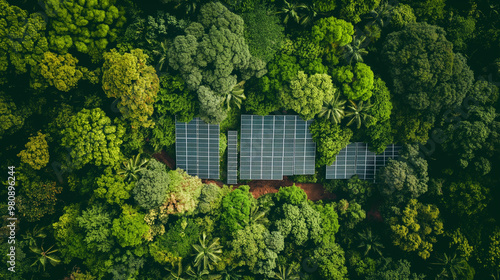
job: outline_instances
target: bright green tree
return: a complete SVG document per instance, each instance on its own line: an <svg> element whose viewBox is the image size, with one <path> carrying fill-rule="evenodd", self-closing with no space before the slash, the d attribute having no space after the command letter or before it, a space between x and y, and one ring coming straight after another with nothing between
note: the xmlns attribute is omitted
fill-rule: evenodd
<svg viewBox="0 0 500 280"><path fill-rule="evenodd" d="M25 145L26 149L21 151L18 155L21 159L21 162L26 163L34 169L39 170L47 165L49 161L49 154L47 141L45 138L47 134L43 134L39 131L36 136L29 137L29 141Z"/></svg>
<svg viewBox="0 0 500 280"><path fill-rule="evenodd" d="M344 19L350 22L357 23L361 21L361 17L360 16L365 14L375 9L380 4L380 0L337 0L340 2L338 5L340 9L338 12L339 13L339 17Z"/></svg>
<svg viewBox="0 0 500 280"><path fill-rule="evenodd" d="M286 187L281 187L275 197L278 202L291 204L295 205L299 205L306 201L307 199L307 195L304 190L294 184L292 185L294 186Z"/></svg>
<svg viewBox="0 0 500 280"><path fill-rule="evenodd" d="M305 120L313 119L315 115L321 111L323 102L331 102L334 96L335 92L330 76L326 74L317 74L309 76L302 71L299 71L296 77L290 81L289 89L281 92L279 97L285 108L291 109L298 113Z"/></svg>
<svg viewBox="0 0 500 280"><path fill-rule="evenodd" d="M323 47L328 53L327 57L330 62L335 65L339 62L338 58L341 52L341 48L350 43L354 34L354 29L353 25L349 22L333 17L328 17L317 20L312 27L311 34L312 41L317 44Z"/></svg>
<svg viewBox="0 0 500 280"><path fill-rule="evenodd" d="M54 236L57 242L59 249L62 254L62 259L64 263L70 263L75 258L86 258L89 254L89 250L85 241L85 234L79 226L79 222L77 220L81 213L79 204L73 204L64 207L63 213L56 222L52 224L54 231Z"/></svg>
<svg viewBox="0 0 500 280"><path fill-rule="evenodd" d="M81 215L76 218L78 225L84 233L84 240L87 245L87 248L96 252L108 252L114 247L114 240L112 237L112 220L111 213L107 211L107 209L101 205L94 205L84 210L83 210Z"/></svg>
<svg viewBox="0 0 500 280"><path fill-rule="evenodd" d="M154 105L155 112L159 115L159 118L166 114L175 115L178 121L184 122L188 122L192 120L195 113L196 99L194 95L187 90L184 80L179 76L164 75L160 77L160 89L157 96L157 99Z"/></svg>
<svg viewBox="0 0 500 280"><path fill-rule="evenodd" d="M42 60L39 66L39 71L41 75L47 81L49 85L54 87L61 91L65 91L66 92L76 87L79 80L83 77L83 73L77 66L78 60L68 53L64 55L58 55L54 53L50 52L45 52Z"/></svg>
<svg viewBox="0 0 500 280"><path fill-rule="evenodd" d="M121 158L120 146L122 142L121 138L125 132L123 127L111 125L111 121L101 109L97 108L92 110L84 109L71 118L63 131L62 145L71 149L70 153L73 167L80 168L89 163L93 164L97 166L104 165L115 165Z"/></svg>
<svg viewBox="0 0 500 280"><path fill-rule="evenodd" d="M421 22L425 22L425 21L433 23L440 19L443 19L445 14L445 5L446 0L418 0L414 1L404 0L401 3L410 5L414 10L416 15Z"/></svg>
<svg viewBox="0 0 500 280"><path fill-rule="evenodd" d="M121 6L115 6L116 0L112 0L80 1L76 3L70 2L61 2L57 0L44 0L41 2L49 19L49 34L48 39L50 44L50 48L60 53L65 53L71 48L75 48L79 52L89 54L95 59L100 58L109 43L115 41L118 36L120 31L126 20L124 16L125 12Z"/></svg>
<svg viewBox="0 0 500 280"><path fill-rule="evenodd" d="M433 243L437 243L437 236L443 234L443 223L439 216L440 212L436 205L428 204L424 204L415 199L411 199L403 210L400 216L390 218L389 222L393 237L393 243L404 251L409 252L415 252L423 259L428 259L433 249Z"/></svg>
<svg viewBox="0 0 500 280"><path fill-rule="evenodd" d="M345 257L344 252L341 246L332 241L330 242L324 242L314 250L311 259L317 263L319 271L319 273L324 279L341 280L347 279L347 268L345 265Z"/></svg>
<svg viewBox="0 0 500 280"><path fill-rule="evenodd" d="M319 243L322 238L323 230L321 226L321 214L306 202L304 202L299 205L285 204L279 209L280 219L275 220L275 225L278 231L288 240L299 246L305 246L310 241Z"/></svg>
<svg viewBox="0 0 500 280"><path fill-rule="evenodd" d="M231 233L243 228L249 221L250 210L253 202L254 204L254 199L252 195L249 191L249 186L243 185L245 186L241 186L225 196L222 201L221 218L221 224L227 232L226 234L230 235Z"/></svg>
<svg viewBox="0 0 500 280"><path fill-rule="evenodd" d="M105 170L103 175L96 179L96 183L97 187L94 191L95 196L99 198L105 199L107 203L112 204L122 205L125 201L131 197L130 192L134 188L134 184L125 182L123 177L114 173L112 169L109 167L105 169Z"/></svg>
<svg viewBox="0 0 500 280"><path fill-rule="evenodd" d="M330 165L334 162L337 154L344 148L349 144L349 141L353 134L351 130L346 128L342 129L338 124L334 124L327 120L317 120L311 124L309 128L313 139L317 146L317 150L318 156L316 162L316 166Z"/></svg>
<svg viewBox="0 0 500 280"><path fill-rule="evenodd" d="M394 7L391 12L391 26L396 30L400 30L404 28L407 24L415 23L416 21L416 17L414 13L413 8L409 5L400 3Z"/></svg>
<svg viewBox="0 0 500 280"><path fill-rule="evenodd" d="M130 119L132 127L136 128L140 126L149 127L155 124L149 118L153 113L154 109L153 104L155 102L159 87L159 80L154 67L146 65L147 57L141 49L135 49L122 55L114 49L104 54L105 61L103 67L102 87L108 97L119 99L118 108L125 118Z"/></svg>
<svg viewBox="0 0 500 280"><path fill-rule="evenodd" d="M132 246L137 246L141 244L146 234L149 230L149 226L145 223L144 218L144 214L140 213L130 205L124 204L122 207L122 213L119 218L113 220L112 225L112 235L116 237L118 244L123 247Z"/></svg>
<svg viewBox="0 0 500 280"><path fill-rule="evenodd" d="M332 74L332 79L337 85L341 92L347 99L354 100L361 100L366 101L372 96L374 87L374 75L370 67L365 64L360 62L355 64L354 66L343 66L335 69Z"/></svg>

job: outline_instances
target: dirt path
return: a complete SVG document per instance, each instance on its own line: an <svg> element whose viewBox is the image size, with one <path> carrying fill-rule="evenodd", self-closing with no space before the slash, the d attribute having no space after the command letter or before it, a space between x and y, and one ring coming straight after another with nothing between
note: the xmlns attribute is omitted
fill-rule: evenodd
<svg viewBox="0 0 500 280"><path fill-rule="evenodd" d="M284 180L254 180L249 182L248 184L250 187L250 191L255 198L268 193L277 193L280 187L285 186L292 186L293 182L286 177L284 177ZM335 195L327 192L323 187L322 184L312 183L295 183L295 185L303 189L306 193L309 199L314 201L326 199L335 199ZM203 180L204 183L213 183L222 186L224 182L213 180ZM239 184L235 186L242 185Z"/></svg>

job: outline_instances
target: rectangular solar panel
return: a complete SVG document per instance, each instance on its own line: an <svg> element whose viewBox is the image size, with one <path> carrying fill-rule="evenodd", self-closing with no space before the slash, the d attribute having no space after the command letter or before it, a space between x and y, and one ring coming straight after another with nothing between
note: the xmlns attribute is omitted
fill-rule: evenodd
<svg viewBox="0 0 500 280"><path fill-rule="evenodd" d="M305 122L297 116L285 115L267 116L241 115L240 161L240 179L248 180L255 179L282 180L284 175L315 174L315 145L309 132L308 128L312 121Z"/></svg>
<svg viewBox="0 0 500 280"><path fill-rule="evenodd" d="M237 184L237 169L238 165L237 154L237 131L228 131L228 135L227 142L228 142L227 147L228 148L227 153L228 158L227 159L227 184Z"/></svg>
<svg viewBox="0 0 500 280"><path fill-rule="evenodd" d="M200 118L194 118L190 123L176 122L176 163L177 167L183 169L189 174L204 179L219 179L219 168L220 164L219 159L219 125L211 125L204 123Z"/></svg>
<svg viewBox="0 0 500 280"><path fill-rule="evenodd" d="M381 167L385 166L390 158L396 159L401 148L401 146L392 144L387 146L386 150L379 155L369 151L367 143L349 143L345 148L340 151L336 158L336 161L331 165L326 167L326 179L349 179L354 175L358 175L360 179L371 180L375 180L376 176L376 171Z"/></svg>

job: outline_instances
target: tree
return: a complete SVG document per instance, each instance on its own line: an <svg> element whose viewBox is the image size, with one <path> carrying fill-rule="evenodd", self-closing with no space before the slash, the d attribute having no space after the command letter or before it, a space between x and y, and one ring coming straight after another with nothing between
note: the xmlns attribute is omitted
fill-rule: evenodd
<svg viewBox="0 0 500 280"><path fill-rule="evenodd" d="M123 127L119 125L115 126L111 124L111 120L106 116L105 112L98 108L90 110L84 108L70 119L63 131L62 145L71 148L70 154L72 161L73 168L80 168L89 163L93 164L97 166L104 165L114 165L121 159L120 145L122 142L121 138L125 132Z"/></svg>
<svg viewBox="0 0 500 280"><path fill-rule="evenodd" d="M137 181L139 173L145 170L146 170L149 160L143 158L141 161L141 154L139 153L133 158L129 159L129 160L122 163L122 167L117 171L117 174L122 176L124 181L126 182Z"/></svg>
<svg viewBox="0 0 500 280"><path fill-rule="evenodd" d="M27 116L23 115L21 110L18 109L16 105L13 101L11 97L7 95L2 91L0 91L0 139L2 139L4 135L8 135L13 133L23 127L24 121Z"/></svg>
<svg viewBox="0 0 500 280"><path fill-rule="evenodd" d="M278 273L275 273L274 278L274 279L283 280L299 280L300 278L301 277L296 274L296 272L298 269L298 263L297 265L296 263L289 266L281 265L278 266Z"/></svg>
<svg viewBox="0 0 500 280"><path fill-rule="evenodd" d="M94 205L83 211L81 215L76 218L79 227L83 229L85 238L84 239L88 249L95 252L108 252L114 247L114 240L111 238L112 234L112 221L111 214L101 205Z"/></svg>
<svg viewBox="0 0 500 280"><path fill-rule="evenodd" d="M342 129L338 124L333 124L329 121L325 120L317 120L311 124L309 128L313 139L317 146L317 151L318 155L316 163L317 166L330 165L334 162L337 154L344 148L349 144L349 141L353 134L351 130L347 129Z"/></svg>
<svg viewBox="0 0 500 280"><path fill-rule="evenodd" d="M400 158L397 160L389 160L389 163L379 173L379 189L382 194L388 196L392 199L392 203L398 204L411 198L417 198L426 192L428 188L427 184L429 179L428 172L428 163L419 153L419 149L418 145L405 145L403 149L400 153Z"/></svg>
<svg viewBox="0 0 500 280"><path fill-rule="evenodd" d="M415 11L415 13L419 20L420 21L424 22L424 21L433 23L440 19L444 18L445 4L446 6L445 0L421 0L413 1L405 0L401 3L410 5Z"/></svg>
<svg viewBox="0 0 500 280"><path fill-rule="evenodd" d="M339 225L339 217L334 203L318 203L314 205L313 204L313 208L320 213L321 221L321 225L323 232L322 238L322 242L335 242L335 235L339 230L340 226Z"/></svg>
<svg viewBox="0 0 500 280"><path fill-rule="evenodd" d="M171 214L190 214L196 209L203 184L198 177L189 175L183 170L178 169L167 172L170 180L165 200L162 206L166 208L166 213Z"/></svg>
<svg viewBox="0 0 500 280"><path fill-rule="evenodd" d="M370 67L363 63L359 62L352 66L349 65L340 67L335 69L332 74L332 78L333 80L341 91L342 94L348 99L356 101L358 100L367 101L372 95L374 87L374 75Z"/></svg>
<svg viewBox="0 0 500 280"><path fill-rule="evenodd" d="M79 226L78 218L81 214L80 209L80 205L76 204L72 204L64 207L63 214L59 217L58 221L52 224L54 231L54 236L57 242L59 249L62 254L62 259L64 263L70 263L73 258L84 258L89 257L89 249L85 240L85 234Z"/></svg>
<svg viewBox="0 0 500 280"><path fill-rule="evenodd" d="M367 127L371 126L376 120L374 118L370 113L372 108L372 104L363 104L363 101L359 101L357 104L350 100L349 99L349 103L348 109L349 109L345 116L350 119L347 124L347 127L354 123L356 123L356 129L360 129L363 123Z"/></svg>
<svg viewBox="0 0 500 280"><path fill-rule="evenodd" d="M249 190L249 186L241 186L228 194L223 198L222 203L221 224L227 232L226 234L230 235L231 233L243 228L248 222L250 213L251 205L254 199Z"/></svg>
<svg viewBox="0 0 500 280"><path fill-rule="evenodd" d="M438 266L440 271L436 277L436 279L450 278L453 279L474 279L466 276L468 271L470 267L465 259L461 258L454 254L453 257L449 257L445 252L442 258L437 258L437 262L432 264Z"/></svg>
<svg viewBox="0 0 500 280"><path fill-rule="evenodd" d="M175 116L179 122L188 122L192 120L195 114L196 103L195 100L195 96L187 90L184 80L179 76L164 75L160 77L160 88L154 106L155 111L159 119L161 119L166 115Z"/></svg>
<svg viewBox="0 0 500 280"><path fill-rule="evenodd" d="M174 116L168 115L162 115L155 120L155 125L152 131L152 138L150 138L150 143L156 153L157 152L161 151L165 148L173 147L172 146L175 142L175 122L176 120Z"/></svg>
<svg viewBox="0 0 500 280"><path fill-rule="evenodd" d="M326 279L330 279L339 280L346 279L347 271L345 264L345 258L343 249L337 243L331 242L324 242L314 250L311 258L318 264L319 274Z"/></svg>
<svg viewBox="0 0 500 280"><path fill-rule="evenodd" d="M350 66L354 60L355 63L362 62L363 62L363 58L362 57L368 54L368 51L363 48L363 43L367 37L363 36L353 36L353 39L351 43L344 46L344 59Z"/></svg>
<svg viewBox="0 0 500 280"><path fill-rule="evenodd" d="M407 24L403 30L389 34L384 44L382 54L388 65L394 96L402 102L401 106L407 105L413 109L424 113L427 121L433 122L434 118L443 109L448 109L454 106L459 106L473 82L473 74L467 65L466 60L462 55L453 53L453 45L445 37L445 32L442 28L424 23Z"/></svg>
<svg viewBox="0 0 500 280"><path fill-rule="evenodd" d="M299 205L306 201L307 199L307 195L304 190L299 187L295 186L295 184L292 185L294 186L286 187L281 187L275 197L277 201L283 203L287 203L295 205Z"/></svg>
<svg viewBox="0 0 500 280"><path fill-rule="evenodd" d="M413 9L410 5L406 4L399 3L392 9L391 14L391 19L390 23L392 27L396 30L400 30L403 29L406 25L417 22L416 21L416 17L414 13Z"/></svg>
<svg viewBox="0 0 500 280"><path fill-rule="evenodd" d="M7 82L5 75L9 72L13 71L18 74L26 73L32 68L36 66L43 58L43 53L48 51L48 43L45 36L46 24L41 14L35 13L29 15L27 11L23 10L17 6L11 5L5 0L0 0L0 19L1 23L0 34L0 84Z"/></svg>
<svg viewBox="0 0 500 280"><path fill-rule="evenodd" d="M200 104L200 114L203 120L210 123L219 123L226 117L221 107L224 98L238 82L238 73L240 79L246 80L250 77L246 71L250 71L259 77L265 74L264 64L256 63L251 63L251 56L244 38L244 23L241 17L231 12L219 2L206 4L201 8L198 22L193 22L184 30L186 35L177 36L169 50L169 63L172 68L179 71L184 79L189 90L197 91Z"/></svg>
<svg viewBox="0 0 500 280"><path fill-rule="evenodd" d="M334 203L334 206L337 210L339 214L339 219L342 224L342 228L347 229L352 229L358 224L366 218L366 212L362 209L361 205L354 200L348 201L343 199L338 202Z"/></svg>
<svg viewBox="0 0 500 280"><path fill-rule="evenodd" d="M320 112L323 104L323 102L329 102L333 99L335 91L329 75L325 74L317 74L309 76L302 71L299 71L296 77L290 81L289 90L282 91L279 96L284 106L297 112L303 119L308 120L314 118L315 115Z"/></svg>
<svg viewBox="0 0 500 280"><path fill-rule="evenodd" d="M296 24L300 23L300 20L302 16L300 15L301 11L308 7L304 4L295 2L296 1L292 2L291 3L285 0L284 0L284 4L280 11L277 12L285 15L283 22L284 24L288 24L288 22L291 18Z"/></svg>
<svg viewBox="0 0 500 280"><path fill-rule="evenodd" d="M453 182L446 186L443 191L444 195L443 200L445 207L452 213L463 219L472 218L483 212L486 208L491 198L489 194L489 189L477 182L471 181L467 181L465 182Z"/></svg>
<svg viewBox="0 0 500 280"><path fill-rule="evenodd" d="M226 104L228 112L232 107L238 107L236 108L241 109L241 107L242 101L246 99L242 83L238 83L240 84L235 85L231 91L226 95L224 102L224 104Z"/></svg>
<svg viewBox="0 0 500 280"><path fill-rule="evenodd" d="M340 124L341 121L345 114L345 110L344 112L346 100L343 100L339 99L340 94L335 94L334 98L329 102L324 102L324 103L321 110L318 114L318 117L327 119L331 121L332 123L336 124Z"/></svg>
<svg viewBox="0 0 500 280"><path fill-rule="evenodd" d="M152 209L162 204L165 200L170 179L164 165L153 158L149 163L147 169L139 173L140 177L132 191L134 198L138 205L145 209Z"/></svg>
<svg viewBox="0 0 500 280"><path fill-rule="evenodd" d="M437 242L437 236L443 234L443 224L439 216L439 210L436 205L428 204L424 204L415 199L411 199L402 212L400 216L390 218L389 223L392 231L393 239L393 243L404 251L409 252L415 252L423 259L428 259L433 248L433 243Z"/></svg>
<svg viewBox="0 0 500 280"><path fill-rule="evenodd" d="M373 10L379 6L380 0L364 0L360 1L352 0L339 0L339 4L340 10L338 11L339 17L346 20L350 22L357 23L361 21L360 16L365 14Z"/></svg>
<svg viewBox="0 0 500 280"><path fill-rule="evenodd" d="M125 204L121 206L122 210L122 213L119 218L113 220L112 227L112 235L116 237L118 242L122 247L133 246L137 246L141 244L146 234L149 230L149 226L145 223L144 218L144 214L140 213L130 205Z"/></svg>
<svg viewBox="0 0 500 280"><path fill-rule="evenodd" d="M372 196L372 190L373 186L372 185L369 181L365 180L361 180L358 175L354 175L354 176L350 178L347 182L347 184L342 185L342 191L344 191L351 198L349 199L354 199L360 203L362 203L366 202L368 198Z"/></svg>
<svg viewBox="0 0 500 280"><path fill-rule="evenodd" d="M370 103L372 104L371 113L374 118L377 122L382 122L386 121L390 119L392 108L393 110L393 105L391 101L391 95L384 81L380 78L375 78L373 83L374 87L373 89L373 93L370 99Z"/></svg>
<svg viewBox="0 0 500 280"><path fill-rule="evenodd" d="M204 231L202 235L199 240L199 244L194 244L193 247L196 251L194 255L195 256L194 265L199 269L208 270L206 269L213 270L213 265L220 261L221 259L219 255L222 254L222 246L219 245L219 238L216 238L210 242L206 240L206 234Z"/></svg>
<svg viewBox="0 0 500 280"><path fill-rule="evenodd" d="M379 236L373 234L371 229L369 228L362 232L358 232L359 239L360 245L359 243L358 248L360 248L364 250L364 256L367 256L370 252L370 251L375 253L379 256L382 257L382 253L381 249L385 247L383 245L379 240Z"/></svg>
<svg viewBox="0 0 500 280"><path fill-rule="evenodd" d="M284 204L279 210L279 215L280 219L278 219L274 222L277 229L283 236L298 246L306 246L310 240L316 243L319 243L322 237L323 231L321 227L321 218L320 213L313 208L307 202L303 202L301 205Z"/></svg>
<svg viewBox="0 0 500 280"><path fill-rule="evenodd" d="M453 15L449 20L446 30L447 37L449 41L453 43L454 50L457 52L465 52L467 49L467 45L469 41L475 37L476 21L473 17L470 16L466 18L459 15Z"/></svg>
<svg viewBox="0 0 500 280"><path fill-rule="evenodd" d="M244 19L245 29L244 33L248 46L251 55L263 60L263 61L268 62L274 57L274 55L279 49L284 38L284 27L279 23L279 18L264 5L260 5L248 12L242 14L242 18Z"/></svg>
<svg viewBox="0 0 500 280"><path fill-rule="evenodd" d="M376 123L376 124L371 126L366 129L366 134L368 138L369 150L378 154L382 153L386 149L388 145L394 143L393 131L391 126L391 122L387 120L385 121ZM374 111L376 110L371 110Z"/></svg>
<svg viewBox="0 0 500 280"><path fill-rule="evenodd" d="M105 169L104 174L95 180L97 187L94 191L95 196L99 198L105 199L107 203L112 204L123 205L124 201L129 199L131 190L134 188L134 184L126 181L122 176L115 174L112 169L109 167Z"/></svg>
<svg viewBox="0 0 500 280"><path fill-rule="evenodd" d="M141 49L135 49L122 55L112 48L111 52L105 52L104 57L105 61L103 67L102 87L108 97L119 99L118 108L123 115L131 121L132 128L136 128L140 126L147 128L155 124L147 118L153 114L154 107L153 107L159 88L159 80L154 68L146 65L147 57Z"/></svg>
<svg viewBox="0 0 500 280"><path fill-rule="evenodd" d="M199 198L198 209L201 213L206 214L213 210L217 210L221 207L223 192L220 187L214 184L206 184L202 187Z"/></svg>
<svg viewBox="0 0 500 280"><path fill-rule="evenodd" d="M39 72L42 77L47 81L50 86L54 86L58 90L67 92L76 87L79 80L83 77L83 72L75 65L78 63L78 59L74 58L71 54L68 53L64 55L58 55L49 51L44 53L43 58L39 65Z"/></svg>
<svg viewBox="0 0 500 280"><path fill-rule="evenodd" d="M354 29L353 25L349 22L333 17L329 17L327 18L323 18L316 21L312 28L311 33L311 37L314 42L321 45L329 51L335 55L337 50L341 47L343 47L348 44L352 41L352 37L354 33Z"/></svg>
<svg viewBox="0 0 500 280"><path fill-rule="evenodd" d="M65 4L61 5L58 0L43 0L42 5L49 19L49 23L50 28L48 37L51 49L64 54L71 48L75 48L79 52L88 54L92 56L94 60L98 59L106 49L108 43L115 41L119 34L121 28L124 24L126 20L124 16L125 10L120 6L115 6L116 0L106 1L99 0L95 1L80 2L69 5Z"/></svg>
<svg viewBox="0 0 500 280"><path fill-rule="evenodd" d="M47 165L49 161L49 154L47 141L45 140L46 134L42 134L40 130L36 136L29 137L29 142L24 145L26 149L21 151L18 155L21 159L21 162L25 163L31 166L34 170L39 170Z"/></svg>
<svg viewBox="0 0 500 280"><path fill-rule="evenodd" d="M411 271L411 263L406 260L398 260L397 262L395 261L390 262L382 267L383 268L378 269L373 273L366 278L366 280L423 280L426 278L425 275L413 273Z"/></svg>

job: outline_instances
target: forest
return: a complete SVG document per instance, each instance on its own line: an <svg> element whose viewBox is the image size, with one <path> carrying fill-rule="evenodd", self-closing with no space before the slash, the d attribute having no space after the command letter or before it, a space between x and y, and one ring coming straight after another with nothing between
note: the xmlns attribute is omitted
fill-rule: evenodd
<svg viewBox="0 0 500 280"><path fill-rule="evenodd" d="M0 279L123 280L190 279L253 280L344 280L500 279L500 172L500 52L500 1L494 0L283 0L86 0L0 0L0 166L2 186L0 190L0 260ZM295 115L312 122L309 129L316 146L315 174L290 176L294 184L281 186L277 192L255 197L248 181L241 180L237 186L226 186L227 130L240 130L241 115ZM207 123L220 125L220 184L209 182L175 168L176 146L175 124L198 118ZM380 153L393 142L403 147L398 157L377 172L377 180L361 180L357 175L345 180L325 179L325 167L332 164L343 147L352 142L366 142L372 152ZM300 183L319 183L333 199L310 200Z"/></svg>

